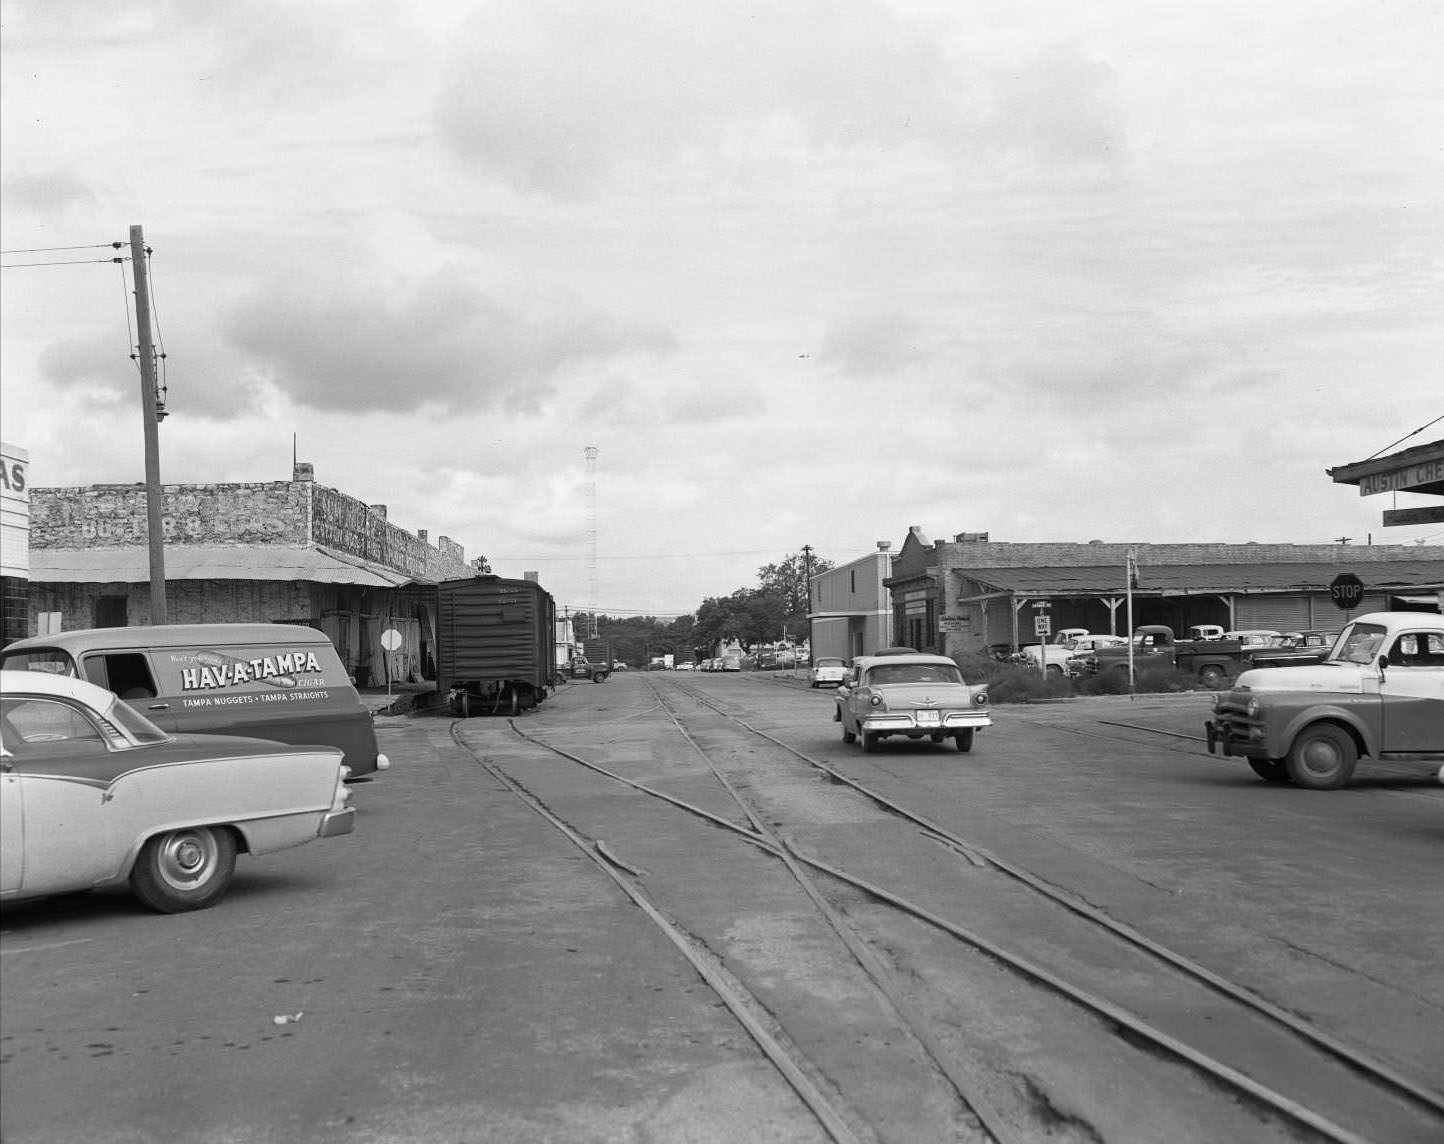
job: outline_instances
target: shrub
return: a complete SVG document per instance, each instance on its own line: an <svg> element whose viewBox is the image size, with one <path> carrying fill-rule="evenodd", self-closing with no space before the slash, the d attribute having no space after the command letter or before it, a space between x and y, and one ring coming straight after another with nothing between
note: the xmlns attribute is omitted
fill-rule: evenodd
<svg viewBox="0 0 1444 1144"><path fill-rule="evenodd" d="M980 654L965 654L954 657L968 683L987 683L990 703L1022 703L1066 697L1073 693L1068 679L1050 673L1045 679L1036 669L1023 665L1001 662Z"/></svg>

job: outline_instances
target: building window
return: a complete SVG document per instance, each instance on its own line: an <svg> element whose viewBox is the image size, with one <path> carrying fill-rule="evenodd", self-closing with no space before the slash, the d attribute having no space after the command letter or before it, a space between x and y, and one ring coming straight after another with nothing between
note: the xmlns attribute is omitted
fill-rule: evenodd
<svg viewBox="0 0 1444 1144"><path fill-rule="evenodd" d="M850 592L855 593L856 591L856 572L855 569L850 570Z"/></svg>
<svg viewBox="0 0 1444 1144"><path fill-rule="evenodd" d="M128 601L127 596L101 595L97 597L95 608L95 627L102 628L128 626Z"/></svg>

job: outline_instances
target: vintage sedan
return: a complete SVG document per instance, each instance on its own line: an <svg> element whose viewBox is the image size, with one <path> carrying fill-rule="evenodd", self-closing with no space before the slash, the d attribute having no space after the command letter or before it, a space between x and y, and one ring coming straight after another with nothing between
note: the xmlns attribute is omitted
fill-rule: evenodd
<svg viewBox="0 0 1444 1144"><path fill-rule="evenodd" d="M847 671L846 662L843 658L822 656L817 658L809 671L809 681L811 689L817 689L823 686L837 686L841 684Z"/></svg>
<svg viewBox="0 0 1444 1144"><path fill-rule="evenodd" d="M960 752L971 751L976 730L991 725L986 686L966 683L956 662L944 656L914 653L858 657L838 691L835 719L841 722L844 743L859 741L865 754L874 751L880 741L890 735L941 742L951 736Z"/></svg>
<svg viewBox="0 0 1444 1144"><path fill-rule="evenodd" d="M7 902L127 883L144 904L163 913L206 908L219 900L231 883L238 851L256 856L353 831L355 818L340 748L297 747L266 740L220 735L171 735L154 725L109 691L77 678L30 671L0 671L0 901Z"/></svg>

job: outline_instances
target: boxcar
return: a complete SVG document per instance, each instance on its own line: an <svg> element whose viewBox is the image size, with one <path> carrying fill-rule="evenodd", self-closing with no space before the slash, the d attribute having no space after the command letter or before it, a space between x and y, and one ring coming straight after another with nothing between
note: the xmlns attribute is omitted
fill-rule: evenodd
<svg viewBox="0 0 1444 1144"><path fill-rule="evenodd" d="M517 714L544 701L556 672L554 633L555 613L554 599L535 582L488 575L442 582L437 587L438 693L446 696L453 711L463 716L487 713Z"/></svg>

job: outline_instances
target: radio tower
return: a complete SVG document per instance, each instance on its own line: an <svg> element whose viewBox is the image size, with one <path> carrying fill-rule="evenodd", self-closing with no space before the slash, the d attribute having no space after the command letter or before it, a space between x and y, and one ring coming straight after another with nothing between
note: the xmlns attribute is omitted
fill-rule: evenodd
<svg viewBox="0 0 1444 1144"><path fill-rule="evenodd" d="M599 449L595 446L589 445L584 449L586 480L585 490L587 519L586 523L588 599L590 638L598 638L597 611L597 503L596 472Z"/></svg>

